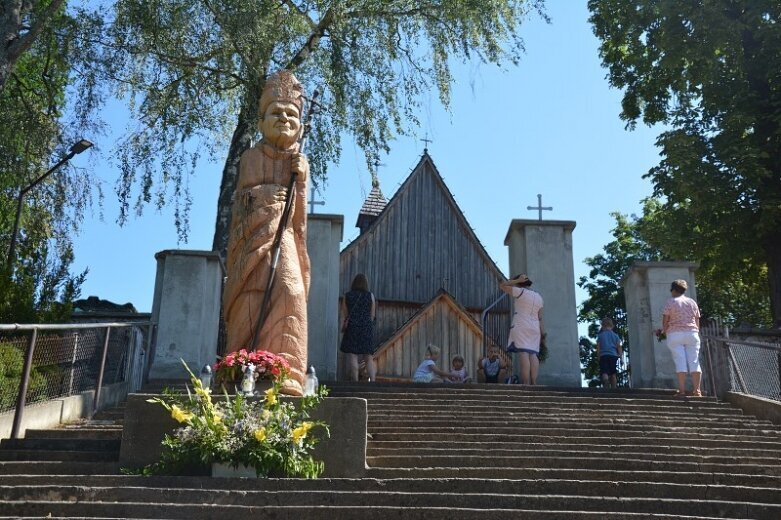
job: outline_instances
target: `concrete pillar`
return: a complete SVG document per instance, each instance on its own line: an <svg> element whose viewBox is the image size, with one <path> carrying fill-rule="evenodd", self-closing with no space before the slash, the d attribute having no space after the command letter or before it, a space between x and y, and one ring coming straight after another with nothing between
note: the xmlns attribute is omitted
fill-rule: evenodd
<svg viewBox="0 0 781 520"><path fill-rule="evenodd" d="M514 219L511 223L505 239L509 252L510 277L525 272L533 282L532 288L542 295L544 302L544 317L549 353L548 360L541 364L538 380L538 384L573 387L582 387L577 330L577 315L572 247L572 232L577 224L573 221L550 221Z"/></svg>
<svg viewBox="0 0 781 520"><path fill-rule="evenodd" d="M636 388L678 388L672 357L664 341L658 342L654 334L655 330L662 327L662 311L667 300L671 297L670 288L671 282L676 279L687 280L689 288L685 294L696 300L696 293L694 272L698 264L686 262L635 262L622 279L626 302L632 386Z"/></svg>
<svg viewBox="0 0 781 520"><path fill-rule="evenodd" d="M210 251L164 250L156 254L157 268L152 314L152 319L158 324L149 374L149 379L185 379L189 377L183 369L180 359L184 360L196 374L207 363L216 362L221 297L225 267L218 253Z"/></svg>
<svg viewBox="0 0 781 520"><path fill-rule="evenodd" d="M337 380L337 360L339 336L339 302L340 244L343 234L343 215L311 214L308 216L307 233L307 245L311 266L311 281L308 302L308 364L314 366L320 380Z"/></svg>

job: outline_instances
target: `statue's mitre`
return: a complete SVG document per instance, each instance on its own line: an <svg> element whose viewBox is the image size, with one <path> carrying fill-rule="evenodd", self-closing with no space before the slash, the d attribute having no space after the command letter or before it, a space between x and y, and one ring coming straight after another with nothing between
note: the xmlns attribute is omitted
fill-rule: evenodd
<svg viewBox="0 0 781 520"><path fill-rule="evenodd" d="M275 101L288 102L295 104L298 108L300 113L303 109L304 99L304 90L302 85L295 77L290 70L282 69L268 77L265 83L260 100L260 113L264 114L269 104Z"/></svg>

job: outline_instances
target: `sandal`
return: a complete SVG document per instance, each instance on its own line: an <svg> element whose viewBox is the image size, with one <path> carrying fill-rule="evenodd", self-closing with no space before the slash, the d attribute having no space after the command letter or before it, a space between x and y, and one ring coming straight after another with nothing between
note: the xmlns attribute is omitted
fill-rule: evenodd
<svg viewBox="0 0 781 520"><path fill-rule="evenodd" d="M686 396L686 393L679 390L674 394L674 397L682 397Z"/></svg>
<svg viewBox="0 0 781 520"><path fill-rule="evenodd" d="M696 390L691 393L692 398L693 397L702 397L703 395L701 391L702 390Z"/></svg>

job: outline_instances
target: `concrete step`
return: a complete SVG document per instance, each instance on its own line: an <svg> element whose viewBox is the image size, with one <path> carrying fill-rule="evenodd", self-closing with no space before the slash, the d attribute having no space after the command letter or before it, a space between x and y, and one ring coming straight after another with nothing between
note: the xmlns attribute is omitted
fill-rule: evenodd
<svg viewBox="0 0 781 520"><path fill-rule="evenodd" d="M463 403L467 405L481 405L542 407L547 406L569 408L580 405L595 408L620 409L625 406L636 407L646 406L651 407L688 408L707 410L714 410L735 408L731 405L711 398L684 398L672 397L638 398L634 396L615 397L608 399L592 395L580 395L573 397L564 397L553 395L520 395L470 392L426 394L422 393L346 392L333 391L328 394L333 397L351 397L364 398L378 405L418 405L430 403L444 406Z"/></svg>
<svg viewBox="0 0 781 520"><path fill-rule="evenodd" d="M571 447L560 445L535 444L510 446L499 444L482 445L478 444L422 447L414 445L389 447L372 442L367 446L367 456L413 456L424 452L431 455L450 454L462 456L483 456L489 458L500 456L520 455L577 456L587 455L604 457L608 459L617 456L626 457L635 457L639 460L668 460L725 463L732 461L756 464L766 461L773 464L781 460L781 451L775 451L720 449L702 449L693 447L671 446L661 446L651 450L643 446L587 445L575 445Z"/></svg>
<svg viewBox="0 0 781 520"><path fill-rule="evenodd" d="M438 432L443 436L458 433L468 433L472 434L491 433L499 437L509 434L520 434L546 436L579 435L603 437L609 438L631 434L681 433L685 438L694 434L716 436L729 440L746 439L746 441L759 440L777 442L781 439L781 432L763 429L723 428L704 428L693 426L666 427L649 425L615 424L609 426L598 424L550 424L546 426L529 425L525 424L489 423L477 426L457 425L452 421L448 424L414 423L401 426L391 423L383 423L379 424L369 421L368 432L373 435L394 433L399 434L432 433Z"/></svg>
<svg viewBox="0 0 781 520"><path fill-rule="evenodd" d="M176 490L180 489L201 490L205 493L214 490L243 491L283 491L287 492L332 491L418 493L465 493L495 495L515 494L521 489L529 495L578 495L616 497L668 498L698 500L718 500L776 504L781 502L781 487L737 487L729 485L684 483L637 482L552 479L478 479L474 478L368 479L262 479L190 477L136 476L28 476L0 477L0 494L0 498L8 500L37 499L41 488L74 486L79 488L136 489L142 495L144 489ZM105 501L108 495L100 497Z"/></svg>
<svg viewBox="0 0 781 520"><path fill-rule="evenodd" d="M501 474L502 468L565 468L569 469L599 467L606 465L617 470L686 472L703 471L723 473L732 472L749 474L781 476L781 461L771 464L762 463L760 464L725 462L662 460L643 460L615 455L607 461L600 457L594 457L584 454L572 454L568 456L532 456L512 455L490 458L481 456L441 455L422 454L415 456L367 456L368 467L413 468L442 467L463 468L491 467L496 469L497 474Z"/></svg>
<svg viewBox="0 0 781 520"><path fill-rule="evenodd" d="M530 480L570 480L593 481L638 482L652 482L691 485L720 485L742 487L754 487L781 488L781 476L741 473L737 471L733 472L697 471L690 472L682 471L678 472L635 470L603 469L565 468L540 468L536 467L522 468L473 468L455 467L385 468L373 467L367 470L367 477L377 479L485 479Z"/></svg>
<svg viewBox="0 0 781 520"><path fill-rule="evenodd" d="M548 511L602 511L680 515L704 515L714 517L769 519L776 520L781 516L781 505L738 501L705 500L571 495L497 494L475 493L418 492L414 493L353 491L250 491L185 489L115 488L86 488L75 486L42 486L34 493L12 487L0 489L4 511L28 515L42 512L35 504L48 504L50 513L136 517L140 514L158 518L200 518L205 513L217 513L215 506L219 506L219 514L232 516L241 511L252 514L282 510L287 507L316 509L324 506L373 508L382 507L397 507L403 504L406 508L485 509Z"/></svg>
<svg viewBox="0 0 781 520"><path fill-rule="evenodd" d="M554 423L573 424L583 423L608 425L621 424L640 426L650 425L665 426L694 425L701 428L724 428L759 429L781 433L781 428L768 421L738 417L700 417L696 415L674 416L669 414L656 416L640 415L633 416L627 415L616 416L582 413L554 414L518 414L514 412L507 412L503 414L475 414L471 415L454 413L450 414L433 412L429 414L421 413L412 413L406 414L398 412L393 414L369 414L369 424L393 423L403 426L411 423L432 424L453 424L454 417L458 417L458 424L470 425L508 423L542 424L542 425Z"/></svg>
<svg viewBox="0 0 781 520"><path fill-rule="evenodd" d="M417 416L432 415L451 416L455 415L464 416L504 416L508 414L519 416L537 415L543 417L567 416L571 415L616 418L624 418L647 417L655 418L664 417L739 421L739 420L758 421L756 417L745 415L730 409L715 408L704 411L690 408L657 406L658 407L645 407L641 406L613 409L606 407L589 407L585 406L559 407L510 406L489 404L481 405L471 404L467 406L460 406L455 403L445 406L429 404L400 405L375 405L369 402L368 411L372 414L392 416L404 415L408 414Z"/></svg>
<svg viewBox="0 0 781 520"><path fill-rule="evenodd" d="M111 439L69 438L30 438L26 437L22 439L3 439L0 443L0 450L30 450L53 451L98 451L119 452L121 439Z"/></svg>
<svg viewBox="0 0 781 520"><path fill-rule="evenodd" d="M205 519L240 518L256 517L277 520L299 520L303 518L315 520L365 520L369 518L379 518L411 520L473 520L477 519L494 520L506 520L510 518L521 518L525 520L559 520L563 519L582 520L710 520L718 518L746 518L746 516L697 516L670 514L561 510L542 511L525 509L508 510L504 509L478 509L443 507L381 506L356 507L352 506L286 506L250 507L234 506L217 508L213 506L196 506L92 503L86 504L69 504L50 502L3 503L3 515L6 511L14 516L1 516L0 518L51 518L111 518L156 518L200 520ZM52 510L58 515L63 512L68 516L52 516ZM122 513L120 517L110 516L112 512Z"/></svg>
<svg viewBox="0 0 781 520"><path fill-rule="evenodd" d="M781 440L767 436L723 435L708 433L693 433L686 431L622 431L618 436L613 429L609 431L589 429L565 429L545 430L540 434L540 429L527 431L511 428L498 432L493 430L485 431L478 428L462 431L456 428L450 428L444 437L441 428L429 428L423 431L418 428L395 429L390 427L375 427L369 434L370 441L430 441L442 440L452 442L470 441L474 442L505 443L517 443L536 442L542 439L552 443L558 442L589 443L606 439L614 439L646 441L653 445L660 444L675 444L686 440L688 445L707 445L743 446L747 444L756 447L764 447L775 449L781 444Z"/></svg>
<svg viewBox="0 0 781 520"><path fill-rule="evenodd" d="M0 460L0 475L55 475L62 476L85 475L115 475L120 473L120 467L118 461L63 461L59 460L43 461L4 461Z"/></svg>
<svg viewBox="0 0 781 520"><path fill-rule="evenodd" d="M82 428L33 429L26 429L24 439L82 439L121 440L122 434L122 428L91 428L86 426Z"/></svg>
<svg viewBox="0 0 781 520"><path fill-rule="evenodd" d="M0 461L86 461L90 462L115 461L119 459L119 451L99 451L77 450L72 451L66 450L48 450L26 449L9 449L5 450L0 450Z"/></svg>

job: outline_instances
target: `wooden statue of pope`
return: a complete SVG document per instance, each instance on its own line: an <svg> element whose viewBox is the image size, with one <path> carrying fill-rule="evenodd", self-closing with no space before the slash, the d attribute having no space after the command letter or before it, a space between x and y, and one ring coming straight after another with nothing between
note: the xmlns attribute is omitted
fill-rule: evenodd
<svg viewBox="0 0 781 520"><path fill-rule="evenodd" d="M306 186L309 169L306 157L299 152L299 139L303 130L301 118L304 103L303 88L290 71L282 70L269 77L261 95L259 128L263 136L262 140L243 154L240 160L239 175L233 202L231 226L226 259L227 275L223 296L223 305L227 336L227 351L248 350L267 350L285 357L291 366L290 379L285 382L283 392L290 395L302 395L307 363L307 299L310 282L310 265L306 247ZM272 246L284 209L291 172L297 172L292 213L282 236L280 255L266 319L260 331L256 345L251 343L266 290L272 259Z"/></svg>

